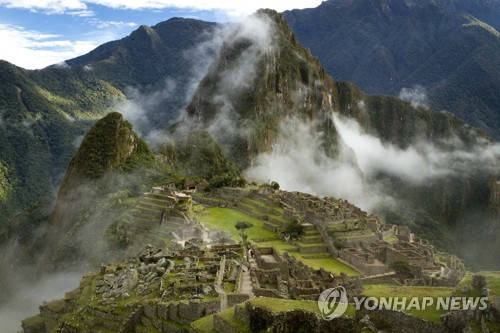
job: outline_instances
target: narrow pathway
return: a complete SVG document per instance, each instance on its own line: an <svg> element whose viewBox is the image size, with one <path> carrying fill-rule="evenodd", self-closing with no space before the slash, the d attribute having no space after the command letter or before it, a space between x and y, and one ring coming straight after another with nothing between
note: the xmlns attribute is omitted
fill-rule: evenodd
<svg viewBox="0 0 500 333"><path fill-rule="evenodd" d="M360 277L359 280L363 280L376 278L390 276L395 274L395 272L394 271L390 271L390 272L368 276Z"/></svg>
<svg viewBox="0 0 500 333"><path fill-rule="evenodd" d="M241 273L243 274L242 276L241 293L249 294L252 299L254 297L252 281L251 280L250 270L245 270ZM250 265L251 269L255 268L256 266L255 261L251 258Z"/></svg>

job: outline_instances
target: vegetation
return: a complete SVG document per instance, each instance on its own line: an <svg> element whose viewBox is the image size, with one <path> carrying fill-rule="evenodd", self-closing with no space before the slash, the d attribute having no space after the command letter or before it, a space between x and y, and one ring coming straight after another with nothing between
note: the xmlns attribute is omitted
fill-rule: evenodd
<svg viewBox="0 0 500 333"><path fill-rule="evenodd" d="M408 301L413 297L418 297L422 301L423 297L432 297L435 305L438 297L447 297L451 296L454 290L453 288L441 287L413 286L400 286L385 284L374 284L370 285L363 285L364 289L363 296L379 298L382 297L406 297ZM406 311L409 313L421 318L437 322L440 322L440 316L444 314L446 311L442 309L438 310L432 306L425 309L417 310L413 309Z"/></svg>
<svg viewBox="0 0 500 333"><path fill-rule="evenodd" d="M219 145L208 132L201 130L195 130L189 132L175 142L175 144L170 149L174 151L170 158L174 161L174 165L187 177L206 179L209 184L208 189L226 186L240 187L246 185L246 181L232 162L222 151Z"/></svg>
<svg viewBox="0 0 500 333"><path fill-rule="evenodd" d="M410 277L411 273L411 269L409 263L406 261L396 261L389 264L389 268L395 271L396 273L397 274L402 277Z"/></svg>
<svg viewBox="0 0 500 333"><path fill-rule="evenodd" d="M238 230L241 238L242 239L242 243L245 248L249 248L248 235L246 234L246 230L253 227L253 224L249 222L245 221L240 221L235 224L236 231L237 230Z"/></svg>
<svg viewBox="0 0 500 333"><path fill-rule="evenodd" d="M294 310L298 309L313 313L321 317L321 313L319 311L317 301L293 300L278 299L272 298L260 297L250 301L252 305L261 307L269 310L275 313L277 313ZM354 305L349 305L345 314L345 315L350 317L354 317L356 312Z"/></svg>
<svg viewBox="0 0 500 333"><path fill-rule="evenodd" d="M298 218L296 218L291 221L285 224L285 225L279 233L278 233L280 238L286 241L291 240L299 240L301 236L305 234L304 228L301 222Z"/></svg>
<svg viewBox="0 0 500 333"><path fill-rule="evenodd" d="M414 91L413 96L420 95L421 101L436 109L444 109L457 115L472 125L486 129L492 137L499 139L500 117L499 112L500 100L493 92L500 90L496 72L487 68L499 68L500 46L497 32L475 18L483 19L498 28L500 21L493 13L499 11L498 6L481 4L465 1L433 1L434 8L425 7L429 1L408 1L403 7L398 0L392 0L383 5L379 3L368 8L360 1L356 1L350 6L345 6L341 3L325 3L314 9L285 12L286 19L302 44L310 49L318 57L329 73L339 80L353 82L369 94L399 95L402 89L422 85L427 91ZM473 16L464 16L463 12L469 12ZM374 39L378 46L374 52Z"/></svg>
<svg viewBox="0 0 500 333"><path fill-rule="evenodd" d="M211 207L198 214L198 219L208 227L223 231L230 231L232 238L236 241L242 238L234 226L238 221L247 221L253 224L253 227L247 230L247 235L250 240L271 239L258 243L258 246L267 247L274 247L281 252L287 252L308 265L316 269L322 268L336 274L343 272L350 276L356 276L361 274L354 269L338 261L331 257L323 258L308 258L294 249L287 243L282 240L277 238L277 234L264 228L264 222L231 208L225 208Z"/></svg>

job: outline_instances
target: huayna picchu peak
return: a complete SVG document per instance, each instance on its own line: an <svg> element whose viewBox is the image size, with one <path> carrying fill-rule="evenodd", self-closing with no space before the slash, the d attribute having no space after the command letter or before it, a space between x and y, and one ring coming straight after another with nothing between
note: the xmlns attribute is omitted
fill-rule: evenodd
<svg viewBox="0 0 500 333"><path fill-rule="evenodd" d="M469 88L495 81L497 74L491 69L481 82L468 70L476 67L479 55L472 56L464 35L471 34L480 55L496 55L495 26L495 2L457 1L328 0L316 8L279 12L264 8L236 23L212 23L176 17L155 25L138 24L129 36L101 45L89 53L40 70L26 70L2 61L0 67L0 210L0 272L0 319L6 330L30 333L131 332L221 333L252 332L496 332L500 326L500 215L498 167L500 146L494 139L495 121L474 128L453 101L460 100L485 112L479 117L483 123L489 117L494 94L487 100ZM395 67L389 92L382 78L391 59L402 65ZM452 75L459 77L468 93L460 94ZM368 80L340 81L350 72ZM441 58L448 58L448 66L465 69L447 72ZM483 60L481 67L494 69L494 60ZM450 51L462 44L462 57ZM416 80L418 71L430 81ZM445 99L449 110L437 103Z"/></svg>

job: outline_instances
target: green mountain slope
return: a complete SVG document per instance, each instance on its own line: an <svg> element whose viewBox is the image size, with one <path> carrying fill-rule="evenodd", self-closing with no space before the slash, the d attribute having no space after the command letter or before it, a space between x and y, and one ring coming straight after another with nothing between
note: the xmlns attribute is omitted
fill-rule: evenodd
<svg viewBox="0 0 500 333"><path fill-rule="evenodd" d="M50 69L43 71L27 71L2 61L0 67L0 115L1 119L0 144L0 162L3 166L3 176L12 189L0 203L0 216L3 221L16 211L52 194L53 188L58 184L70 158L75 149L75 139L84 133L90 124L88 120L103 113L114 99L123 97L119 91L108 84L94 77Z"/></svg>
<svg viewBox="0 0 500 333"><path fill-rule="evenodd" d="M215 28L215 24L187 19L172 19L152 27L142 26L128 37L102 45L88 54L68 61L65 65L51 66L41 70L25 70L3 61L0 62L0 163L1 167L0 196L0 221L6 221L16 212L46 197L52 197L60 182L71 157L76 150L83 135L95 121L110 111L118 109L126 99L133 99L136 95L161 92L166 88L165 79L171 77L177 79L172 85L179 90L158 97L147 111L151 126L164 127L176 117L179 109L185 102L187 86L193 83L188 79L194 77L187 68L192 65L191 52L195 46L210 39Z"/></svg>
<svg viewBox="0 0 500 333"><path fill-rule="evenodd" d="M403 88L412 88L418 84L427 90L427 104L436 109L444 109L453 113L470 124L484 129L494 138L499 139L500 117L500 100L496 92L500 90L500 35L494 28L471 16L475 15L498 27L499 2L461 1L439 1L345 0L331 0L323 3L317 8L284 12L285 17L302 44L310 48L313 54L317 55L326 68L336 79L354 82L365 92L399 95Z"/></svg>

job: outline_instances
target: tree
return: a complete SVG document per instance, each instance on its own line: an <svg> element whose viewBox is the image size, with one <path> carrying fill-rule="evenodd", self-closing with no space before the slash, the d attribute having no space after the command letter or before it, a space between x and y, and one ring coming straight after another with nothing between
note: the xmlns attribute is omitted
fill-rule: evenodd
<svg viewBox="0 0 500 333"><path fill-rule="evenodd" d="M285 240L298 240L305 232L304 227L299 219L295 218L295 219L287 223L280 233L279 234L280 238L284 239Z"/></svg>
<svg viewBox="0 0 500 333"><path fill-rule="evenodd" d="M243 245L248 248L249 246L248 239L248 235L246 234L246 230L254 226L253 225L253 224L249 222L245 221L240 221L236 223L235 227L240 233L240 237L241 235Z"/></svg>
<svg viewBox="0 0 500 333"><path fill-rule="evenodd" d="M404 277L409 277L411 274L411 269L409 263L406 261L394 261L396 262L392 262L389 266L389 268L394 270L396 273L397 274Z"/></svg>

